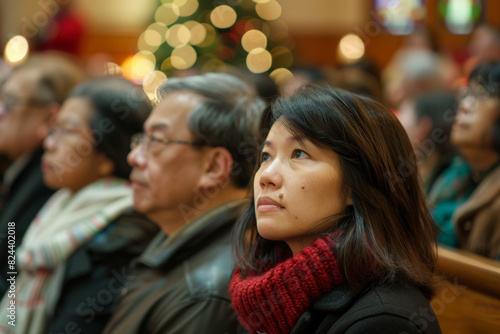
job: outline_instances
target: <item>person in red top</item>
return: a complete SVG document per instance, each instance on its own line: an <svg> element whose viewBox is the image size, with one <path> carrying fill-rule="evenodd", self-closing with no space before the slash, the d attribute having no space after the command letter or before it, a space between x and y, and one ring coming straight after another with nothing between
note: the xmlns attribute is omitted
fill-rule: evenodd
<svg viewBox="0 0 500 334"><path fill-rule="evenodd" d="M436 259L436 231L420 187L412 147L404 129L391 111L372 99L329 87L311 86L290 98L280 98L264 116L260 128L262 136L260 160L253 184L253 200L237 224L235 232L235 255L238 263L230 285L232 303L242 325L251 333L279 334L284 333L442 333L428 301L434 293L436 279L433 272ZM401 161L414 166L411 170L399 168Z"/></svg>

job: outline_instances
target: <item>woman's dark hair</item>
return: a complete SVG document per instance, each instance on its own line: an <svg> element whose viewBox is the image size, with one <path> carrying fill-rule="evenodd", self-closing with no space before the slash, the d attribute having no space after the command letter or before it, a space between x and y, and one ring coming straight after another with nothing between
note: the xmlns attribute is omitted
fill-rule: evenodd
<svg viewBox="0 0 500 334"><path fill-rule="evenodd" d="M326 231L335 241L336 258L351 286L360 288L374 282L391 282L397 279L402 279L417 287L430 299L434 291L435 281L433 271L436 258L436 227L430 215L420 186L415 158L412 147L404 129L391 111L374 100L338 89L321 86L308 86L290 98L279 98L264 115L261 124L261 145L273 124L279 119L298 138L306 138L319 147L334 151L339 158L345 194L353 201L341 214L326 218L323 222L328 222L332 230ZM285 242L267 240L261 237L257 231L253 201L238 222L235 231L235 257L244 274L251 270L262 272L263 268L277 263Z"/></svg>
<svg viewBox="0 0 500 334"><path fill-rule="evenodd" d="M128 154L130 150L130 138L134 134L142 131L144 122L148 116L152 108L149 100L143 91L132 83L122 78L116 77L109 77L86 81L75 88L70 95L70 97L79 97L87 99L94 108L89 124L94 136L96 149L104 153L114 164L114 170L113 175L121 178L128 179L131 169L126 160Z"/></svg>
<svg viewBox="0 0 500 334"><path fill-rule="evenodd" d="M479 99L487 97L495 97L500 99L500 62L491 62L478 65L471 73L469 77L469 84L475 84L476 86L472 89L471 94L475 95ZM493 127L493 144L496 151L500 153L500 116L499 116ZM498 114L500 115L500 109Z"/></svg>

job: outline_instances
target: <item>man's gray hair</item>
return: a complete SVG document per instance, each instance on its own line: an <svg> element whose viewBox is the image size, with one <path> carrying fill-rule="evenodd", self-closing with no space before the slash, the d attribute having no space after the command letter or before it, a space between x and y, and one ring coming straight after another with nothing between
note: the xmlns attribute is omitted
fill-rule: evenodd
<svg viewBox="0 0 500 334"><path fill-rule="evenodd" d="M195 141L212 146L224 147L231 153L233 160L232 179L237 187L246 187L253 176L257 153L257 141L258 131L261 115L266 105L258 96L254 87L250 87L234 75L219 73L206 73L208 74L179 78L172 78L158 88L157 95L159 100L172 92L182 90L190 91L204 98L202 102L193 110L187 121L187 125L193 136Z"/></svg>

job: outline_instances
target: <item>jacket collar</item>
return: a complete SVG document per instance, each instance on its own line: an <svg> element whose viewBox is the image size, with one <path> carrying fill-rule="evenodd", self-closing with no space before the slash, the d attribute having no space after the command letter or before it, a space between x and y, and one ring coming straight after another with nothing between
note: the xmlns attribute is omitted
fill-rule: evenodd
<svg viewBox="0 0 500 334"><path fill-rule="evenodd" d="M214 235L225 229L231 228L234 222L242 212L243 208L248 205L248 198L234 200L218 207L203 215L182 229L170 239L161 231L138 260L138 262L153 268L166 267L171 261L180 262L194 253L199 251L203 244L213 239Z"/></svg>
<svg viewBox="0 0 500 334"><path fill-rule="evenodd" d="M497 166L494 170L490 172L475 190L465 204L458 208L454 216L455 220L457 221L465 219L475 212L480 209L486 204L490 202L498 196L500 192L500 166Z"/></svg>
<svg viewBox="0 0 500 334"><path fill-rule="evenodd" d="M316 311L332 313L343 312L349 308L352 304L364 290L362 289L353 289L350 285L346 284L342 284L324 295L313 303L311 309Z"/></svg>

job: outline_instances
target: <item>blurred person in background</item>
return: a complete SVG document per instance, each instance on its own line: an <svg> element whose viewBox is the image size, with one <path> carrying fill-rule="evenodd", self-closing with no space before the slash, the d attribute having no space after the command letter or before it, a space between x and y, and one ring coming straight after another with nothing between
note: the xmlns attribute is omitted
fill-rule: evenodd
<svg viewBox="0 0 500 334"><path fill-rule="evenodd" d="M404 43L396 52L389 63L384 69L382 73L385 100L388 105L393 108L398 109L401 102L407 97L420 93L438 91L451 87L456 80L460 77L460 72L458 67L450 57L439 50L437 41L432 33L423 26L418 26L411 34L406 37Z"/></svg>
<svg viewBox="0 0 500 334"><path fill-rule="evenodd" d="M249 86L235 76L228 74L208 73L204 75L170 79L158 89L160 100L145 123L144 132L134 136L128 160L133 169L130 177L134 191L134 208L146 215L160 227L161 231L133 266L130 280L117 301L112 318L105 331L109 334L212 333L237 333L238 323L231 305L228 288L233 267L230 240L230 233L235 221L247 204L247 186L252 176L256 155L256 140L258 124L264 103Z"/></svg>
<svg viewBox="0 0 500 334"><path fill-rule="evenodd" d="M15 223L15 244L11 244L11 249L20 245L26 230L38 211L53 192L43 182L40 165L43 152L42 143L55 119L61 104L75 85L83 79L85 75L82 69L70 58L57 54L39 54L33 56L24 64L14 69L0 87L0 154L9 162L4 162L7 167L3 174L3 178L0 184L0 249L4 254L8 254L8 244L7 235L9 222ZM0 258L0 295L8 289L7 272L16 272L8 267L7 256Z"/></svg>
<svg viewBox="0 0 500 334"><path fill-rule="evenodd" d="M494 27L486 24L483 24L475 28L475 29L471 35L471 38L467 46L467 52L469 57L464 64L464 71L467 75L471 73L472 70L480 64L484 62L500 61L500 29Z"/></svg>
<svg viewBox="0 0 500 334"><path fill-rule="evenodd" d="M47 186L57 190L44 205L28 228L21 245L16 252L19 274L16 281L16 292L14 297L5 294L1 306L6 309L14 299L16 307L16 327L9 325L9 317L2 317L0 328L2 333L65 333L69 327L85 333L100 333L110 316L113 298L117 296L127 277L124 270L132 258L140 254L157 231L154 225L133 210L132 191L128 183L130 168L126 162L131 135L139 131L151 108L150 102L142 90L124 79L110 77L82 83L75 88L62 106L51 129L44 141L45 152L42 159L43 179Z"/></svg>
<svg viewBox="0 0 500 334"><path fill-rule="evenodd" d="M452 159L456 152L450 141L450 136L451 128L456 112L457 104L454 93L450 92L434 92L430 93L424 93L405 99L398 111L398 117L409 137L416 155L417 159L420 176L423 181L424 190L427 194L438 176L450 165Z"/></svg>
<svg viewBox="0 0 500 334"><path fill-rule="evenodd" d="M384 103L383 90L380 72L373 62L366 58L363 58L353 63L344 64L340 66L337 72L337 83L334 85L354 93L370 97L381 103Z"/></svg>
<svg viewBox="0 0 500 334"><path fill-rule="evenodd" d="M452 130L452 140L471 169L473 178L478 184L477 188L473 191L465 202L459 206L453 216L453 221L459 242L460 248L489 258L498 259L500 255L500 62L481 64L471 73L467 92L460 102L457 117Z"/></svg>
<svg viewBox="0 0 500 334"><path fill-rule="evenodd" d="M280 88L280 92L282 96L291 96L299 89L307 84L321 82L326 81L330 78L321 70L313 66L296 66L290 69L294 77L290 79L281 84Z"/></svg>

